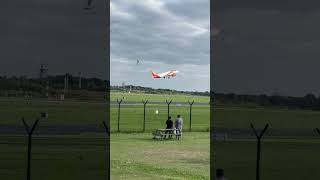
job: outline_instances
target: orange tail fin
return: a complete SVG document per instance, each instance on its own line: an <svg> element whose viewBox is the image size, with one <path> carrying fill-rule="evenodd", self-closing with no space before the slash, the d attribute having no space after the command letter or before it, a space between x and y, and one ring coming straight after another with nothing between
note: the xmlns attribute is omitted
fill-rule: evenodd
<svg viewBox="0 0 320 180"><path fill-rule="evenodd" d="M152 74L152 77L155 78L160 78L160 76L156 73L151 70L150 70Z"/></svg>

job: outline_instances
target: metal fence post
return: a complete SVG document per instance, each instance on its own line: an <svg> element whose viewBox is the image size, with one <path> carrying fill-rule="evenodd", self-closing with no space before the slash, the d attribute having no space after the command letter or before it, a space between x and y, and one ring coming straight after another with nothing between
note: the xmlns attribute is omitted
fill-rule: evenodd
<svg viewBox="0 0 320 180"><path fill-rule="evenodd" d="M25 121L23 116L22 121L23 123L26 131L28 135L28 151L27 168L27 180L30 180L31 178L31 158L32 142L32 136L35 129L39 121L39 119L36 119L36 120L32 126L32 127L30 130L28 125Z"/></svg>
<svg viewBox="0 0 320 180"><path fill-rule="evenodd" d="M110 140L109 142L110 136L110 130L108 126L105 121L103 121L103 125L105 129L107 136L107 149L108 147L107 152L107 173L108 171L107 178L109 180L110 178L110 150L109 152L110 148Z"/></svg>
<svg viewBox="0 0 320 180"><path fill-rule="evenodd" d="M146 105L148 102L148 100L144 101L143 99L142 102L144 105L144 113L143 126L143 132L145 132L145 128L146 116Z"/></svg>
<svg viewBox="0 0 320 180"><path fill-rule="evenodd" d="M120 132L120 112L121 104L123 100L122 98L119 102L119 99L117 99L118 107L118 132Z"/></svg>
<svg viewBox="0 0 320 180"><path fill-rule="evenodd" d="M166 102L168 106L168 112L167 117L169 117L170 111L170 105L172 102L172 100L168 101L167 99Z"/></svg>
<svg viewBox="0 0 320 180"><path fill-rule="evenodd" d="M191 132L192 122L192 106L194 103L194 99L192 102L188 101L188 102L190 106L190 119L189 128L189 132Z"/></svg>
<svg viewBox="0 0 320 180"><path fill-rule="evenodd" d="M257 154L256 169L256 180L260 180L260 160L261 144L261 139L267 129L269 125L267 123L261 133L258 136L258 134L252 123L250 124L253 131L258 141L257 142Z"/></svg>

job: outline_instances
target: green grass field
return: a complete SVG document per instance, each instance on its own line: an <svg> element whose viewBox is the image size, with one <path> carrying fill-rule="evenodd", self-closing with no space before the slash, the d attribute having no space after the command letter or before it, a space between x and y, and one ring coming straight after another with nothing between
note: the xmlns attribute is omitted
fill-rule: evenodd
<svg viewBox="0 0 320 180"><path fill-rule="evenodd" d="M262 142L261 160L260 167L261 167L260 174L261 179L268 180L281 180L285 179L292 180L299 180L306 179L304 180L319 179L320 175L318 163L320 159L319 153L320 149L320 140L290 140L264 139ZM215 168L224 168L227 179L238 179L255 180L256 156L256 140L230 140L225 142L216 142L214 145L215 153L211 155L214 160L213 163Z"/></svg>
<svg viewBox="0 0 320 180"><path fill-rule="evenodd" d="M209 134L204 132L186 133L180 141L171 140L161 141L152 141L150 133L114 133L111 137L111 180L132 179L164 179L209 179L210 156L209 151ZM65 180L74 179L83 180L96 179L105 179L106 171L106 158L105 139L104 135L81 135L79 136L35 136L32 157L32 180L39 180L45 179L52 180L58 179ZM261 179L286 179L295 180L320 178L318 168L320 145L320 140L288 140L264 139L262 143L261 166ZM226 175L229 179L242 179L255 180L256 144L254 140L230 140L224 142L218 142L214 143L215 151L212 157L214 167L224 168ZM26 170L26 138L21 136L0 136L0 179L13 180L24 179Z"/></svg>
<svg viewBox="0 0 320 180"><path fill-rule="evenodd" d="M85 135L81 136L35 136L33 139L33 143L31 169L31 179L34 180L66 180L75 179L79 180L106 179L106 152L105 139L103 135ZM0 136L0 179L7 180L11 180L26 179L27 151L27 138L22 136Z"/></svg>
<svg viewBox="0 0 320 180"><path fill-rule="evenodd" d="M155 102L163 102L167 99L173 99L170 110L170 114L175 120L176 114L181 114L184 120L184 132L182 141L151 141L151 130L164 127L167 114L167 104L148 104L146 115L146 133L112 133L111 138L111 165L112 179L189 179L209 179L209 135L208 130L210 123L210 105L193 105L192 128L196 132L188 133L189 121L189 106L177 106L175 102L186 102L193 99L200 102L208 102L209 97L193 97L181 95L168 96L164 95L125 94L124 101L140 101L144 99ZM41 137L35 138L33 171L41 172L32 179L104 179L105 159L104 135L86 136L81 136ZM106 115L105 103L97 102L70 101L58 102L42 100L35 100L28 104L22 99L1 99L0 104L1 124L18 124L22 126L20 119L23 115L28 120L32 120L42 112L49 112L49 118L40 124L49 125L90 125L94 124L101 125L101 121L105 119ZM320 140L288 140L264 139L263 144L261 172L263 179L318 179L320 176L317 172L318 153L320 149ZM214 107L213 116L215 126L225 128L249 128L250 123L254 123L256 127L262 127L268 122L272 128L285 128L312 129L320 126L320 112L307 110L290 110L282 108L255 108L223 106L225 107ZM215 153L213 157L215 166L224 168L229 179L255 179L255 142L251 140L236 140L230 139L225 142L219 142L215 144ZM24 174L26 146L24 137L6 137L0 136L0 179L23 179ZM143 108L142 104L121 104L120 132L134 132L141 131L143 126ZM111 105L111 130L115 132L117 128L117 105ZM112 93L110 99L115 100L124 96L120 93ZM160 114L154 114L157 109Z"/></svg>
<svg viewBox="0 0 320 180"><path fill-rule="evenodd" d="M127 101L138 101L147 100L157 102L164 102L167 100L171 100L174 102L188 102L188 100L191 101L193 100L197 102L208 102L209 104L210 98L209 96L194 96L182 94L175 95L161 94L152 94L132 93L128 93L112 92L110 95L111 100L115 101L118 99L122 99L124 96L124 100Z"/></svg>
<svg viewBox="0 0 320 180"><path fill-rule="evenodd" d="M115 180L128 179L132 180L145 179L209 179L209 133L185 133L183 140L153 141L150 133L138 133L128 134L116 133L111 135L111 179ZM57 180L55 179L66 180L74 179L81 180L93 180L106 179L106 152L105 139L104 135L95 135L63 136L35 136L33 140L32 167L31 175L33 180ZM13 180L20 179L24 179L26 175L27 139L22 136L0 136L0 179Z"/></svg>
<svg viewBox="0 0 320 180"><path fill-rule="evenodd" d="M49 117L41 122L42 125L84 125L88 124L93 125L101 125L101 122L107 118L106 109L106 105L98 102L92 102L88 103L84 102L66 101L61 102L41 100L35 100L28 104L22 99L1 99L0 103L1 123L4 124L18 124L22 125L21 120L23 115L27 121L34 121L35 117L39 116L40 112L48 112ZM131 105L123 104L121 106L120 130L125 131L141 131L143 127L143 104L137 104ZM163 127L167 118L167 106L163 104L156 105L154 104L147 104L146 119L146 130L150 131L153 129ZM210 112L209 105L193 105L193 121L192 128L195 130L208 131L209 125ZM174 120L179 113L184 119L185 128L189 128L189 106L177 106L173 102L170 107L170 113ZM111 120L110 122L112 131L117 130L118 105L111 105L110 113ZM157 116L154 112L158 110L159 114Z"/></svg>
<svg viewBox="0 0 320 180"><path fill-rule="evenodd" d="M143 105L121 105L120 124L120 131L141 131L143 128ZM146 112L146 130L150 131L157 128L165 128L165 122L167 119L167 105L155 105L151 104L147 105ZM192 129L196 131L209 131L210 107L207 105L194 105L192 112ZM180 114L184 120L184 128L188 130L190 122L189 113L189 106L180 106L178 107L174 104L170 106L170 114L175 121L177 115ZM111 108L111 130L115 131L117 128L118 106L114 104ZM158 110L158 114L155 113L156 110Z"/></svg>
<svg viewBox="0 0 320 180"><path fill-rule="evenodd" d="M141 133L128 134L116 133L111 135L111 165L112 179L150 179L202 179L209 179L209 133L185 133L182 141L153 141L150 131L154 128L163 127L167 114L167 107L164 105L154 105L148 104L146 126L148 133L143 134ZM45 136L35 137L33 150L32 173L33 180L42 179L105 179L105 149L104 145L105 141L102 137L88 136L83 136ZM59 102L42 100L33 100L29 105L22 99L1 99L0 104L2 117L1 124L17 124L22 126L21 117L23 116L30 121L39 115L40 112L48 112L49 118L41 123L41 125L77 125L96 124L101 123L102 119L106 116L105 104L93 102L88 103L67 100L63 102ZM0 166L0 179L22 179L25 177L26 157L26 138L18 136L0 136L0 157L2 166ZM134 131L141 131L142 127L143 111L142 105L123 105L121 111L121 130ZM194 119L197 123L193 125L193 129L207 129L209 117L209 106L194 105ZM188 127L189 106L177 106L173 103L171 106L171 113L176 114L181 114L185 120L185 128ZM114 132L116 128L116 118L117 110L116 106L111 106L111 128ZM154 117L156 108L160 113ZM199 115L201 118L200 122L197 121ZM156 165L152 162L159 162Z"/></svg>
<svg viewBox="0 0 320 180"><path fill-rule="evenodd" d="M185 133L180 141L176 140L166 140L162 141L158 140L153 140L150 133L140 134L142 133L127 134L117 133L111 135L111 179L122 179L139 180L146 179L169 180L196 180L209 179L210 158L209 139L209 133Z"/></svg>
<svg viewBox="0 0 320 180"><path fill-rule="evenodd" d="M285 109L263 108L256 109L242 108L230 108L226 107L224 108L215 108L213 116L215 121L214 120L215 127L230 127L245 128L249 128L251 122L258 126L263 127L268 122L271 128L307 128L312 129L316 127L320 126L320 111L302 110L289 110Z"/></svg>
<svg viewBox="0 0 320 180"><path fill-rule="evenodd" d="M2 124L21 124L21 119L23 115L27 121L34 121L34 119L40 115L40 112L48 112L48 119L40 123L44 125L59 124L75 125L84 124L93 124L100 123L105 120L106 114L106 106L101 102L89 102L91 103L83 102L67 101L61 102L42 100L33 100L30 104L26 104L26 101L23 99L5 99L1 98L0 101L0 107L1 120L0 120Z"/></svg>
<svg viewBox="0 0 320 180"><path fill-rule="evenodd" d="M52 102L34 100L30 104L26 104L24 100L20 99L7 100L1 99L0 102L1 123L6 124L21 124L21 117L23 116L28 120L32 120L42 112L49 112L49 118L41 123L46 125L55 124L65 124L69 125L76 124L101 124L102 119L106 118L105 107L104 103L92 103L70 101L58 102L50 101ZM250 123L253 122L258 126L262 126L266 123L270 124L272 128L312 128L320 126L320 112L308 110L293 110L269 108L252 108L216 107L212 115L214 119L214 123L216 127L227 127L248 128ZM143 124L143 108L142 103L133 105L121 104L120 130L127 131L138 131L142 130ZM164 104L155 105L151 104L147 104L146 123L146 129L149 130L164 126L167 114L167 106ZM209 105L193 105L192 126L194 130L206 131L209 127L210 109ZM170 107L170 112L174 119L177 114L181 114L184 120L184 129L189 127L189 106L177 106L173 102ZM117 105L111 105L111 119L110 124L113 131L117 129ZM156 110L160 111L158 115L154 114Z"/></svg>

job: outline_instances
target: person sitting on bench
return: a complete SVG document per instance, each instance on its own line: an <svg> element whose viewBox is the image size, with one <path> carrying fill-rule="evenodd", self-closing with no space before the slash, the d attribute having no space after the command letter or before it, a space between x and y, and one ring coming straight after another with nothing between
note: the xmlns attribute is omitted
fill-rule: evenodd
<svg viewBox="0 0 320 180"><path fill-rule="evenodd" d="M166 129L173 129L173 121L171 120L171 116L169 116L167 121L166 122ZM171 132L173 131L167 130L166 130L165 134L166 134L170 133L169 138L172 138ZM163 137L166 138L166 135Z"/></svg>

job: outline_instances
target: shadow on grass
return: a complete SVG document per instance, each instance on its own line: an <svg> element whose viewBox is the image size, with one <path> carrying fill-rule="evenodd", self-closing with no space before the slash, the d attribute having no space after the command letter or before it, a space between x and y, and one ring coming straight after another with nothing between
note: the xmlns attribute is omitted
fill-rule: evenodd
<svg viewBox="0 0 320 180"><path fill-rule="evenodd" d="M140 141L149 142L160 142L175 141L182 141L177 139L176 138L168 139L162 139L164 140L158 139L153 139L153 138L151 135L150 138L144 137L133 137L129 139Z"/></svg>

